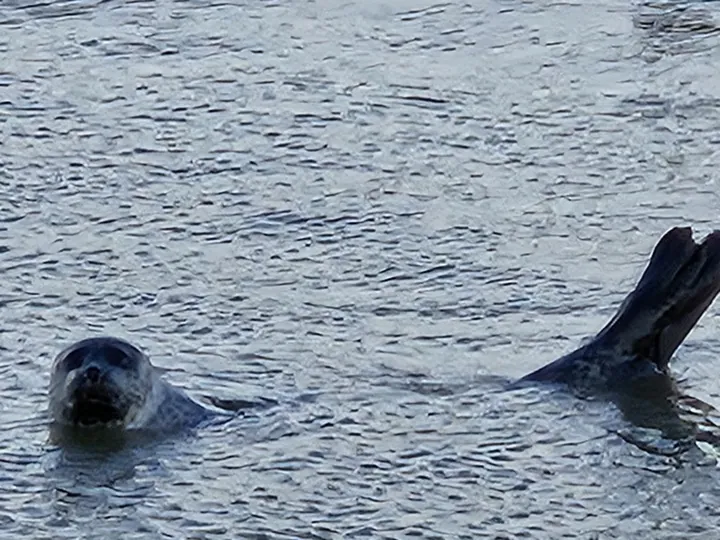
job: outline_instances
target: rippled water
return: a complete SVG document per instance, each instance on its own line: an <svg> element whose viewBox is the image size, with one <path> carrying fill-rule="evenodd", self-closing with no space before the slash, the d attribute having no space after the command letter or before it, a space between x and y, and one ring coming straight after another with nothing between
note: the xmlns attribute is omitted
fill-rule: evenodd
<svg viewBox="0 0 720 540"><path fill-rule="evenodd" d="M540 389L506 392L503 383L559 356L601 327L640 272L655 241L669 226L693 224L701 234L720 226L717 165L720 160L720 3L526 2L504 0L466 3L279 1L238 3L200 0L9 2L0 4L0 263L3 272L0 383L0 535L4 538L367 538L707 538L720 526L720 471L694 454L673 458L645 454L612 433L624 423L611 405ZM121 335L145 348L171 380L197 397L272 397L280 405L178 438L117 449L57 447L48 442L44 408L50 361L64 344L97 333ZM719 404L717 307L707 314L674 363L700 396Z"/></svg>

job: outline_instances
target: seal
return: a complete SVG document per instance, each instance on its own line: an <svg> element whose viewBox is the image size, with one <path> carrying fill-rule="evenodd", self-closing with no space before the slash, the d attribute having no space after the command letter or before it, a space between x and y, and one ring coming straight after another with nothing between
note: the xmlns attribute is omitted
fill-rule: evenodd
<svg viewBox="0 0 720 540"><path fill-rule="evenodd" d="M528 374L509 386L513 388L535 383L550 383L567 388L583 397L594 395L610 398L633 426L650 430L637 430L633 427L617 432L621 438L648 452L665 455L676 455L696 446L706 453L706 448L720 448L720 411L708 403L684 394L668 366L672 356L720 292L720 231L714 231L698 244L692 239L692 230L688 227L676 227L666 232L656 245L648 263L636 286L627 296L611 320L587 343L566 355Z"/></svg>
<svg viewBox="0 0 720 540"><path fill-rule="evenodd" d="M691 227L676 227L666 232L656 245L645 270L636 286L625 299L615 315L589 342L563 357L527 375L514 384L537 381L563 384L583 394L602 392L628 392L638 396L669 397L677 394L674 381L670 375L669 364L671 357L720 292L720 231L714 231L698 244L693 240Z"/></svg>
<svg viewBox="0 0 720 540"><path fill-rule="evenodd" d="M95 427L156 432L169 432L195 426L212 415L211 411L193 400L182 391L161 378L160 374L141 350L128 342L115 337L93 337L74 343L59 353L53 364L49 392L49 413L56 426L79 428Z"/></svg>

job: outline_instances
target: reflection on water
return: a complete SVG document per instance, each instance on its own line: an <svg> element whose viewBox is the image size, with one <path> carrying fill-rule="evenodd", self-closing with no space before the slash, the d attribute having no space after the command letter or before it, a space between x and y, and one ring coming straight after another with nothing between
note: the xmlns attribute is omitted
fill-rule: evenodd
<svg viewBox="0 0 720 540"><path fill-rule="evenodd" d="M718 6L712 2L513 3L321 2L13 1L0 4L0 262L3 271L0 382L0 530L3 538L177 538L515 538L710 537L720 524L716 468L697 451L650 453L613 403L580 399L547 388L504 391L505 382L567 352L602 326L638 276L656 239L670 226L693 224L699 236L718 226ZM125 336L143 348L187 392L233 404L263 396L279 405L177 438L98 452L52 445L43 418L50 359L69 341L97 333ZM695 395L718 405L716 308L708 313L675 360Z"/></svg>

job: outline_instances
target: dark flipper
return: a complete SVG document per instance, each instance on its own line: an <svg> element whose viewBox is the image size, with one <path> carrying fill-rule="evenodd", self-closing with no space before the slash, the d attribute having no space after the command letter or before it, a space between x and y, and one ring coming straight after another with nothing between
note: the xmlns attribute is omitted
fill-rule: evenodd
<svg viewBox="0 0 720 540"><path fill-rule="evenodd" d="M612 390L630 377L638 375L665 374L671 356L720 292L720 231L713 232L698 245L693 241L691 228L674 228L667 232L657 244L646 269L636 287L626 298L615 316L587 345L552 363L524 377L522 381L533 380L563 382L575 386Z"/></svg>

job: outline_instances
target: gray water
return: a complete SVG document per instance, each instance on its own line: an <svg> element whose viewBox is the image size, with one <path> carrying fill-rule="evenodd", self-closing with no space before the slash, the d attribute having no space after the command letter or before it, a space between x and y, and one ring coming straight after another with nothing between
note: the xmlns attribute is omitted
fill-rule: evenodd
<svg viewBox="0 0 720 540"><path fill-rule="evenodd" d="M712 538L720 525L720 473L713 462L692 453L670 458L643 452L614 434L625 422L612 405L539 388L508 392L504 383L572 349L602 326L638 276L656 239L670 226L692 224L698 237L720 225L717 166L720 161L720 3L602 1L425 3L413 1L57 1L5 0L0 6L0 307L0 534L2 538L384 539L567 538ZM68 342L98 333L122 336L144 348L171 381L198 398L275 398L279 405L181 436L117 449L58 447L48 440L45 400L51 359ZM717 310L712 307L674 360L697 396L719 405Z"/></svg>

